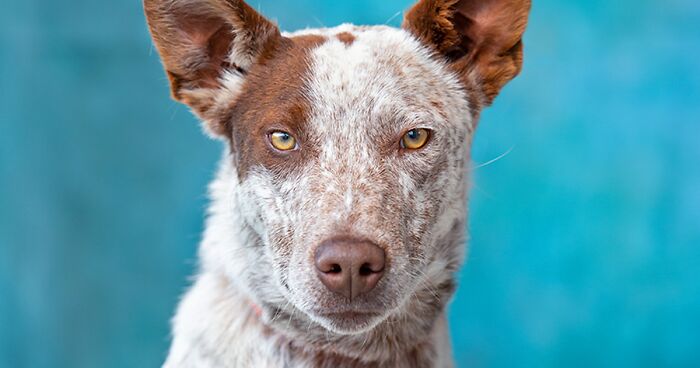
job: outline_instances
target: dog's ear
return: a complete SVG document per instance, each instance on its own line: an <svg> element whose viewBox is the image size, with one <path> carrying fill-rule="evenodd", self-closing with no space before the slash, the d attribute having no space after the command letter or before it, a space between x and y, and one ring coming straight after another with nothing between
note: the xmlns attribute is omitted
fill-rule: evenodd
<svg viewBox="0 0 700 368"><path fill-rule="evenodd" d="M271 47L282 37L277 26L270 22L241 0L144 0L144 7L152 37L163 62L170 84L173 98L191 107L194 112L207 123L207 128L216 135L226 135L225 128L217 118L215 109L222 99L235 99L250 67Z"/></svg>
<svg viewBox="0 0 700 368"><path fill-rule="evenodd" d="M475 71L480 82L485 105L490 105L503 86L521 71L523 50L522 37L525 30L531 4L531 0L421 0L407 12L402 26L423 42L429 45L450 63L463 78Z"/></svg>

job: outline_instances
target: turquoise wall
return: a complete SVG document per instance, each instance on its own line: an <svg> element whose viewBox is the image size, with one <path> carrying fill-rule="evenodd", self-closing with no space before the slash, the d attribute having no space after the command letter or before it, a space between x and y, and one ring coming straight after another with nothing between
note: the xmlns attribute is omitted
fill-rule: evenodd
<svg viewBox="0 0 700 368"><path fill-rule="evenodd" d="M484 115L474 145L475 164L485 163L509 151L502 159L476 170L472 195L470 260L461 275L460 288L449 315L459 367L700 367L700 3L696 0L536 0L526 38L526 60L523 73ZM194 118L181 106L169 100L166 81L146 30L139 1L74 0L54 1L4 1L0 13L0 367L155 367L163 360L168 346L168 320L193 268L206 200L205 187L213 173L221 146L203 136ZM409 1L302 1L263 0L252 2L286 29L353 22L398 24Z"/></svg>

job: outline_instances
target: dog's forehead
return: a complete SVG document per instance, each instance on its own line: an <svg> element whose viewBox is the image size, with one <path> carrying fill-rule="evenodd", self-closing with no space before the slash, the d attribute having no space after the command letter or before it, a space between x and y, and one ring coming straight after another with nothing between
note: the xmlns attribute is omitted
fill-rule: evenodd
<svg viewBox="0 0 700 368"><path fill-rule="evenodd" d="M313 34L324 36L325 41L309 51L309 69L306 78L306 96L309 100L312 112L311 120L315 129L337 131L343 127L362 128L388 128L376 126L381 122L397 125L401 122L409 124L423 120L433 120L451 121L453 110L466 102L458 80L444 63L436 59L430 50L404 30L385 26L357 26L345 24L335 28L298 31L293 36ZM346 120L346 125L328 124L329 121Z"/></svg>
<svg viewBox="0 0 700 368"><path fill-rule="evenodd" d="M233 145L239 154L237 166L243 178L251 168L261 164L275 172L289 172L290 163L273 155L259 137L272 129L288 129L300 138L305 154L290 156L298 167L313 157L336 159L338 149L343 149L345 161L375 158L400 140L401 134L411 129L426 128L441 132L445 136L466 137L472 130L472 118L466 93L460 80L440 58L407 31L384 26L362 26L344 25L335 28L306 30L283 35L287 38L266 55L264 61L252 68L244 85L227 87L232 93L222 95L223 106L226 113L221 116L231 123Z"/></svg>

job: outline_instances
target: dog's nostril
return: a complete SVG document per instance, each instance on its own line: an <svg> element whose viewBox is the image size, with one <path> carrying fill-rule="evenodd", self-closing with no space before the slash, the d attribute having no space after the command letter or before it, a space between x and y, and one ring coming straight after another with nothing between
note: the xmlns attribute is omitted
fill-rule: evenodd
<svg viewBox="0 0 700 368"><path fill-rule="evenodd" d="M337 264L333 264L330 266L330 270L326 273L341 273L342 271L342 269L340 265Z"/></svg>
<svg viewBox="0 0 700 368"><path fill-rule="evenodd" d="M371 267L368 263L364 263L360 268L359 270L359 274L362 276L367 276L373 273L375 273L374 272Z"/></svg>

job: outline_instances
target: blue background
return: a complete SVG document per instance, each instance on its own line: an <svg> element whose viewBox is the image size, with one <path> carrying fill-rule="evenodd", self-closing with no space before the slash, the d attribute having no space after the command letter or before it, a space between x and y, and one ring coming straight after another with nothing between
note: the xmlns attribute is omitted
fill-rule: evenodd
<svg viewBox="0 0 700 368"><path fill-rule="evenodd" d="M462 273L459 292L451 308L451 327L459 367L699 367L700 355L700 2L693 0L535 0L527 36L525 69L483 116L474 147L475 166L507 153L501 160L475 170L475 186L472 194L470 259ZM169 100L167 83L149 39L139 1L76 0L54 1L3 1L0 23L0 367L156 367L163 361L168 345L168 320L193 268L206 202L205 188L214 171L221 147L201 134L198 124L185 108ZM348 22L398 25L410 1L302 1L263 0L251 2L287 30Z"/></svg>

